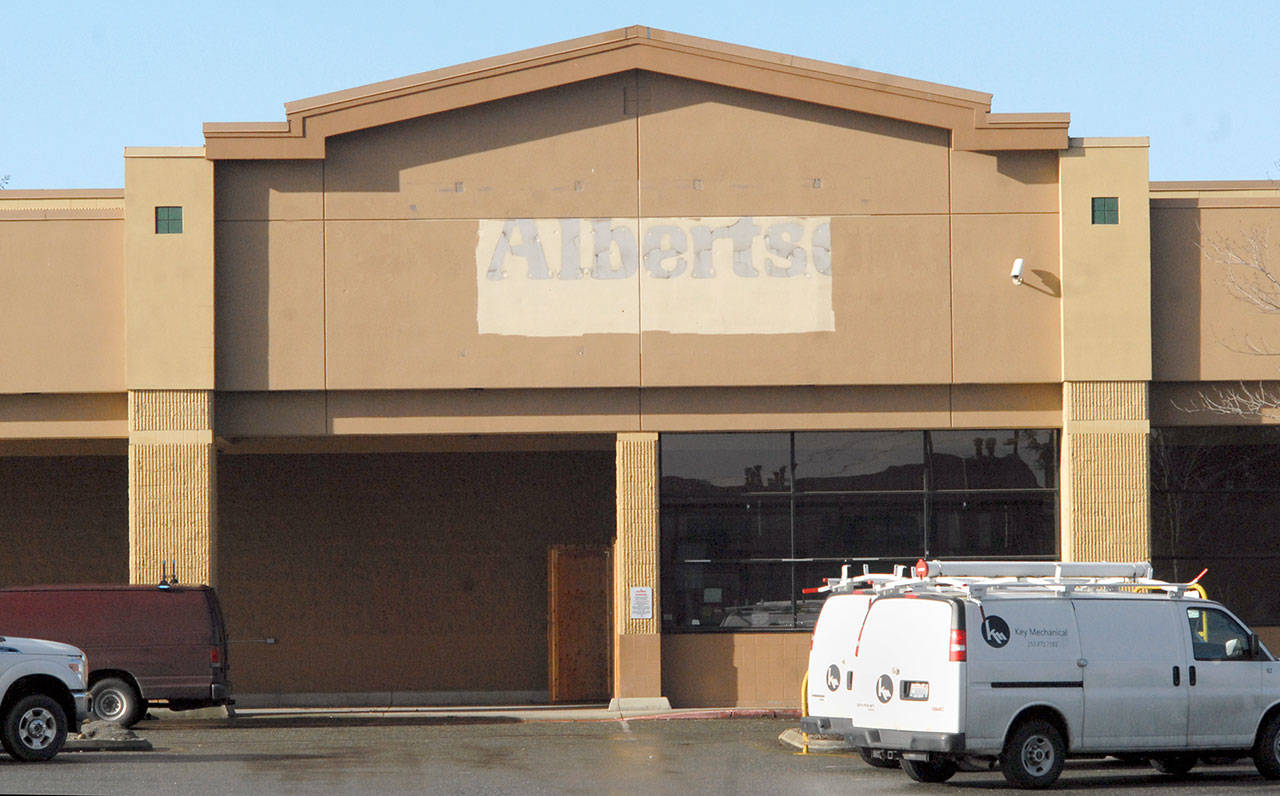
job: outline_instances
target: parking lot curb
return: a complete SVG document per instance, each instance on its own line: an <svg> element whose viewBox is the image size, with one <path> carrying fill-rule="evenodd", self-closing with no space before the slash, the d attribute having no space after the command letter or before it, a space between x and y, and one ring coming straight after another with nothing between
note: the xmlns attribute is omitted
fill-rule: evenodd
<svg viewBox="0 0 1280 796"><path fill-rule="evenodd" d="M150 751L154 748L150 741L143 738L137 738L116 740L91 738L80 739L76 738L68 738L62 749L63 752L131 751Z"/></svg>
<svg viewBox="0 0 1280 796"><path fill-rule="evenodd" d="M95 720L82 723L80 733L68 736L63 747L63 751L73 752L108 751L150 751L153 747L150 741L140 737L130 729L109 723Z"/></svg>
<svg viewBox="0 0 1280 796"><path fill-rule="evenodd" d="M841 737L810 735L806 738L799 728L789 728L781 733L778 737L779 742L786 746L811 754L820 753L849 752L855 749L845 738Z"/></svg>

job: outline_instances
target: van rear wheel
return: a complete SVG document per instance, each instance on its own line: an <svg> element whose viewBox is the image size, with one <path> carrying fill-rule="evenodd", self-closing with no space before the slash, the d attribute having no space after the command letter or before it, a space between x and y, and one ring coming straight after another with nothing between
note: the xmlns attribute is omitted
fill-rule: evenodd
<svg viewBox="0 0 1280 796"><path fill-rule="evenodd" d="M901 766L908 776L915 781L923 783L939 783L950 779L956 772L958 767L955 761L944 759L921 761L902 759Z"/></svg>
<svg viewBox="0 0 1280 796"><path fill-rule="evenodd" d="M140 720L145 707L138 692L127 682L119 678L104 678L93 685L90 691L91 697L91 712L96 719L125 727L130 727Z"/></svg>
<svg viewBox="0 0 1280 796"><path fill-rule="evenodd" d="M1008 738L1001 756L1001 769L1006 780L1015 787L1027 789L1048 787L1059 777L1065 762L1065 745L1060 732L1053 725L1041 720L1032 720L1021 723Z"/></svg>

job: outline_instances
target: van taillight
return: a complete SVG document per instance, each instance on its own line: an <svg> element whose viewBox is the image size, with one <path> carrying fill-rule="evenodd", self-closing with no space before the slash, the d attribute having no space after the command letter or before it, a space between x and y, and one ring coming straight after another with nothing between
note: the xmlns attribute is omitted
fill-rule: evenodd
<svg viewBox="0 0 1280 796"><path fill-rule="evenodd" d="M210 651L210 660L211 666L218 666L220 663L220 651L218 647L212 647Z"/></svg>
<svg viewBox="0 0 1280 796"><path fill-rule="evenodd" d="M966 661L966 631L962 629L951 629L950 634L949 661L956 662L962 662Z"/></svg>

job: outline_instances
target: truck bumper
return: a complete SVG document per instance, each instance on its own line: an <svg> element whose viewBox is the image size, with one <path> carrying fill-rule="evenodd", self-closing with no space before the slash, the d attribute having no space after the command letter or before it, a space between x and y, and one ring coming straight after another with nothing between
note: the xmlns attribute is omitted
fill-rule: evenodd
<svg viewBox="0 0 1280 796"><path fill-rule="evenodd" d="M813 735L837 735L847 737L853 732L854 728L851 720L847 718L835 717L806 716L801 719L801 732Z"/></svg>
<svg viewBox="0 0 1280 796"><path fill-rule="evenodd" d="M942 733L854 727L851 732L842 733L855 746L898 751L919 751L957 753L965 751L965 733Z"/></svg>
<svg viewBox="0 0 1280 796"><path fill-rule="evenodd" d="M79 730L79 725L89 716L90 698L88 692L84 691L72 691L71 693L75 706L75 715L70 721L75 725L69 728L71 732L75 732Z"/></svg>

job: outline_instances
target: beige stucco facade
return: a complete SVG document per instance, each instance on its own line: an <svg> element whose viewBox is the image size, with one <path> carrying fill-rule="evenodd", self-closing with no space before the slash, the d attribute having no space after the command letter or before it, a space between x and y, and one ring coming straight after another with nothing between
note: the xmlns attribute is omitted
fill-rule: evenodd
<svg viewBox="0 0 1280 796"><path fill-rule="evenodd" d="M1176 408L1212 386L1276 377L1266 361L1222 340L1261 340L1274 320L1239 312L1204 245L1280 223L1280 190L1268 183L1149 183L1146 139L1069 138L1067 114L991 114L989 95L642 28L628 29L291 103L284 122L205 125L203 148L126 148L123 191L0 192L0 466L24 475L6 535L35 528L51 546L77 536L74 528L36 523L35 495L52 482L29 473L91 470L80 505L103 505L102 520L84 532L98 556L30 577L11 559L0 581L158 580L162 566L219 587L236 647L238 690L269 703L307 694L331 700L545 698L545 546L574 543L611 549L613 699L794 707L806 633L664 634L661 607L659 464L660 435L688 432L1051 429L1061 433L1057 554L1066 561L1150 557L1150 429L1229 422ZM457 662L433 676L410 667L420 635L388 615L432 627ZM481 675L496 615L521 649ZM182 234L156 234L156 207L182 207ZM1093 198L1118 199L1119 224L1094 224ZM368 648L360 666L336 669L332 648ZM524 579L522 611L488 593ZM635 617L636 588L651 590L652 614ZM341 644L324 634L331 617Z"/></svg>

